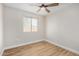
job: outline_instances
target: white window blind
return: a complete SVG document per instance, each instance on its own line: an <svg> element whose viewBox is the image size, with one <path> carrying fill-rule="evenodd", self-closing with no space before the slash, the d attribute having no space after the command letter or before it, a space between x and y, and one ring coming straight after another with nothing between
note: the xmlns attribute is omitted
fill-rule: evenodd
<svg viewBox="0 0 79 59"><path fill-rule="evenodd" d="M38 30L38 19L36 18L25 17L23 20L23 32L37 32Z"/></svg>

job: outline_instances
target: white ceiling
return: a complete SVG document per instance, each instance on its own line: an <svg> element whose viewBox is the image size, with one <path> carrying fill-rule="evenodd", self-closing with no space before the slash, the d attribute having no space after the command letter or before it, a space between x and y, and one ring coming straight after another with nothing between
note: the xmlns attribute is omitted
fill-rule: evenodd
<svg viewBox="0 0 79 59"><path fill-rule="evenodd" d="M45 15L43 16L48 15L47 13L39 12L36 11L40 8L38 6L42 5L40 4L42 3L6 3L3 5L10 7L16 8L26 11L34 13L40 15ZM68 6L72 6L76 5L79 6L79 4L77 3L60 3L59 6L52 7L48 8L51 12L49 13L55 13L59 11L60 9L61 11L63 7L64 8ZM44 3L47 4L49 3Z"/></svg>

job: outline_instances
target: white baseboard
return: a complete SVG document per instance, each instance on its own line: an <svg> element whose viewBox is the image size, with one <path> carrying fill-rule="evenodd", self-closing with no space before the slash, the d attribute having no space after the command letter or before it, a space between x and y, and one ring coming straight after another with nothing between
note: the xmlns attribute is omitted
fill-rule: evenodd
<svg viewBox="0 0 79 59"><path fill-rule="evenodd" d="M38 40L29 42L16 45L12 46L11 46L4 48L4 50L13 48L21 46L30 44L42 41L45 39L40 39L42 40Z"/></svg>
<svg viewBox="0 0 79 59"><path fill-rule="evenodd" d="M4 51L4 49L2 49L1 53L0 51L0 56L2 56Z"/></svg>
<svg viewBox="0 0 79 59"><path fill-rule="evenodd" d="M77 54L79 54L79 51L77 51L73 49L66 47L56 43L49 40L45 40L48 41L50 43L60 47L67 50Z"/></svg>

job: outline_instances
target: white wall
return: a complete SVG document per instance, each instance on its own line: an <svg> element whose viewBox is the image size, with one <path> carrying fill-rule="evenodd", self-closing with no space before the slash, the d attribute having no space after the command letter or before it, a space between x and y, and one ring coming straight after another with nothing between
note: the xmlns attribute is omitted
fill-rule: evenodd
<svg viewBox="0 0 79 59"><path fill-rule="evenodd" d="M1 3L0 5L0 56L2 54L3 44L3 9L2 11L3 7Z"/></svg>
<svg viewBox="0 0 79 59"><path fill-rule="evenodd" d="M42 16L37 16L29 12L26 12L21 10L8 7L4 7L4 25L5 31L4 29L5 34L4 32L5 36L4 41L5 43L4 48L7 48L8 47L17 45L26 43L38 40L44 39L45 36L44 31L45 33L44 28L45 30L44 25L44 20ZM26 33L23 32L23 24L22 23L24 15L25 16L34 17L38 17L39 19L39 31L38 32Z"/></svg>
<svg viewBox="0 0 79 59"><path fill-rule="evenodd" d="M54 12L54 14L47 17L47 31L46 29L47 33L47 36L48 40L52 41L60 45L64 46L68 48L75 49L73 50L79 51L79 5L77 6L72 5L74 6L69 6L61 9L61 11L59 11L59 12L55 14Z"/></svg>

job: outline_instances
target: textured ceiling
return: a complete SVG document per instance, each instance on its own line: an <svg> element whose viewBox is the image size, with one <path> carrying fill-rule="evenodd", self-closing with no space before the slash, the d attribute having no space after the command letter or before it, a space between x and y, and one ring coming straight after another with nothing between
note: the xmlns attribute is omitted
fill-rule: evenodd
<svg viewBox="0 0 79 59"><path fill-rule="evenodd" d="M3 5L10 7L16 8L26 11L34 13L39 15L43 15L44 16L49 14L42 12L38 12L36 11L40 8L37 6L39 6L43 3L6 3ZM51 13L56 13L62 10L62 9L67 7L68 6L79 6L79 4L77 3L60 3L59 6L52 7L48 7L48 8L51 12L49 13L53 14ZM46 5L50 3L45 3Z"/></svg>

